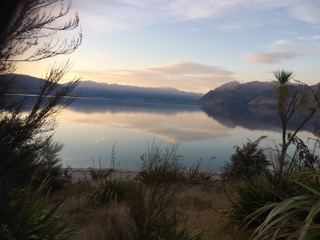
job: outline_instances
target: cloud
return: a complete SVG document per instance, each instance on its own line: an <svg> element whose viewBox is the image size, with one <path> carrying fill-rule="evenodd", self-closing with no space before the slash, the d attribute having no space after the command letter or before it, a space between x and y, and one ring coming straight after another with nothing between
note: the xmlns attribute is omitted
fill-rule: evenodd
<svg viewBox="0 0 320 240"><path fill-rule="evenodd" d="M274 50L280 50L285 48L287 49L292 47L293 46L294 46L293 42L285 39L279 39L274 41L270 44L270 48Z"/></svg>
<svg viewBox="0 0 320 240"><path fill-rule="evenodd" d="M201 19L212 18L220 16L231 6L238 2L237 0L235 1L203 1L183 0L174 0L176 1L171 1L167 7L169 17L170 15L173 19L180 20L196 20Z"/></svg>
<svg viewBox="0 0 320 240"><path fill-rule="evenodd" d="M317 46L303 45L303 43L298 44L292 41L284 39L279 39L274 41L270 44L265 52L254 52L245 54L245 58L249 63L275 64L280 63L286 60L290 60L304 55L320 53L320 48ZM299 40L311 40L311 38L305 39L300 37ZM313 36L314 40L316 36Z"/></svg>
<svg viewBox="0 0 320 240"><path fill-rule="evenodd" d="M230 71L228 71L215 66L212 66L195 63L189 62L184 62L179 60L175 60L168 64L162 66L154 67L149 68L149 70L156 72L165 74L169 74L179 76L221 76L230 75L233 73Z"/></svg>
<svg viewBox="0 0 320 240"><path fill-rule="evenodd" d="M314 35L312 36L300 36L299 39L302 40L316 41L320 41L320 35Z"/></svg>
<svg viewBox="0 0 320 240"><path fill-rule="evenodd" d="M234 72L218 67L195 63L176 60L165 65L127 70L116 69L100 71L86 71L73 69L75 73L86 77L86 79L106 82L110 84L113 83L128 85L151 87L173 87L185 91L205 93L214 88L230 81L235 80Z"/></svg>
<svg viewBox="0 0 320 240"><path fill-rule="evenodd" d="M103 0L88 1L82 0L78 0L73 3L73 7L79 11L83 25L87 28L105 32L122 31L127 29L138 28L160 22L195 21L211 19L219 20L216 24L217 29L230 30L253 26L257 25L256 18L257 14L266 14L266 18L271 11L282 11L284 16L288 16L297 20L313 24L320 23L320 5L318 1L306 0L302 2L298 0L286 0L275 2L268 0L204 0L200 1L188 0L151 0L147 1L129 0L112 0L107 2Z"/></svg>
<svg viewBox="0 0 320 240"><path fill-rule="evenodd" d="M290 12L292 13L293 17L297 19L308 23L315 24L319 24L320 22L320 14L319 16L320 8L320 2L317 0L309 0L307 1L302 1L298 3L300 4L296 4L291 8Z"/></svg>
<svg viewBox="0 0 320 240"><path fill-rule="evenodd" d="M285 60L288 60L293 59L299 56L299 54L291 52L266 52L264 53L250 53L246 54L246 60L251 63L255 63L272 64L276 64L281 62Z"/></svg>
<svg viewBox="0 0 320 240"><path fill-rule="evenodd" d="M255 18L257 14L268 14L272 11L280 11L287 16L297 20L313 24L317 24L320 23L320 2L317 0L306 0L302 1L296 0L284 0L276 2L268 0L226 0L222 1L218 0L205 0L201 1L187 0L170 0L168 6L164 3L170 16L175 19L182 20L197 20L213 18L232 19L233 16L240 16L235 19L237 20L242 19L246 19L251 16L251 20ZM238 29L241 23L237 21L232 24L225 19L224 24L231 27L235 23L234 28ZM245 23L248 24L249 20Z"/></svg>
<svg viewBox="0 0 320 240"><path fill-rule="evenodd" d="M81 19L81 23L85 29L92 30L99 32L111 32L122 31L143 26L152 24L158 21L163 17L161 17L162 13L155 7L150 3L145 3L137 1L132 1L112 0L107 2L103 0L88 1L84 0L80 0L73 3L73 8L78 9Z"/></svg>

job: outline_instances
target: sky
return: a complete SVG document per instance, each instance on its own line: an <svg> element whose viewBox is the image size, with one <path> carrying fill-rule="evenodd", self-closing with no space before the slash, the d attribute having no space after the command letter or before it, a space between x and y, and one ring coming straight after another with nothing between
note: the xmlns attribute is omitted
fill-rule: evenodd
<svg viewBox="0 0 320 240"><path fill-rule="evenodd" d="M89 80L114 84L154 87L169 87L191 92L205 93L230 81L238 81L242 83L252 81L270 81L274 80L273 72L281 69L294 72L295 79L311 85L320 82L320 0L283 0L279 1L261 0L110 0L73 0L70 14L76 11L79 13L83 37L83 42L79 49L68 57L72 63L73 67L65 77L65 82L79 76L84 80ZM44 78L50 66L56 62L65 61L58 57L39 62L18 64L16 72Z"/></svg>

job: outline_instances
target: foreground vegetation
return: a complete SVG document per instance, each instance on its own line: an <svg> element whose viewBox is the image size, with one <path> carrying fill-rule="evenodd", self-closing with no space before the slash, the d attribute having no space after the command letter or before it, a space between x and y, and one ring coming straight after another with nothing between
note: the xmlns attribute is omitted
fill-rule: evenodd
<svg viewBox="0 0 320 240"><path fill-rule="evenodd" d="M70 226L76 233L71 239L181 239L231 239L225 226L222 216L221 210L229 204L223 191L222 186L218 183L212 183L204 185L191 185L186 183L174 184L167 188L169 186L151 186L135 181L127 181L108 184L117 184L117 190L113 189L113 194L118 196L114 197L106 198L104 204L89 203L87 194L91 193L95 187L94 185L86 186L82 184L77 184L73 185L74 192L57 213L69 219L72 223ZM118 184L125 184L125 192L124 199L121 199L116 191L122 191ZM64 195L62 192L55 197L58 199Z"/></svg>
<svg viewBox="0 0 320 240"><path fill-rule="evenodd" d="M121 239L135 240L142 239L184 239L316 239L320 237L319 219L320 175L318 167L320 163L318 157L309 152L302 142L296 139L298 157L287 162L281 176L275 165L271 163L258 144L265 138L261 138L256 141L247 143L237 148L219 179L212 169L206 168L199 163L187 169L183 166L181 156L177 154L177 142L166 145L152 143L147 153L141 155L141 168L136 176L122 174L114 174L116 169L95 167L85 170L90 172L90 179L84 176L82 180L75 182L60 178L64 185L51 185L51 193L46 187L50 179L42 183L38 189L26 188L20 199L25 201L16 208L13 200L8 210L17 212L6 225L2 225L0 232L2 239L33 239L34 237L50 239ZM113 157L110 166L115 166Z"/></svg>
<svg viewBox="0 0 320 240"><path fill-rule="evenodd" d="M81 29L77 38L61 40L54 37L56 33L76 29L79 25L79 19L77 14L64 24L61 18L67 16L72 2L65 0L25 0L14 1L5 8L4 23L0 32L0 224L0 239L9 240L44 239L179 240L226 239L303 239L307 240L320 238L320 161L318 156L298 137L298 133L307 122L316 115L320 106L318 90L307 86L297 89L292 87L293 72L279 71L275 72L274 90L277 96L277 109L281 123L281 142L267 153L267 149L259 148L263 137L237 147L224 169L221 178L216 179L212 171L203 168L200 162L189 169L184 167L177 152L177 142L164 146L153 142L147 152L141 156L141 169L135 178L112 175L115 164L112 158L111 170L91 169L91 178L73 184L68 169L63 171L58 154L64 145L54 142L52 132L55 126L56 115L72 102L71 92L77 84L78 80L62 86L57 85L71 66L67 63L49 70L45 84L40 87L38 95L30 112L24 112L25 98L12 103L8 96L15 80L7 76L13 72L17 61L37 61L59 55L70 54L78 48L82 40ZM299 113L300 122L291 133L286 130L292 117ZM290 146L296 150L291 156L288 152ZM314 150L319 147L318 139L315 139Z"/></svg>
<svg viewBox="0 0 320 240"><path fill-rule="evenodd" d="M122 175L115 176L112 171L103 171L99 168L90 169L94 180L71 185L75 190L75 196L71 197L70 203L61 210L65 215L69 215L74 223L74 228L80 230L74 239L129 239L195 239L212 239L215 235L222 239L228 239L228 232L223 230L224 226L220 213L227 203L221 182L215 179L215 175L210 171L204 171L201 162L193 166L187 171L182 162L181 156L177 154L178 143L172 143L165 146L154 142L149 147L147 153L141 155L141 169L135 177Z"/></svg>
<svg viewBox="0 0 320 240"><path fill-rule="evenodd" d="M11 217L7 224L2 226L0 233L1 239L31 239L35 238L46 239L124 239L132 240L139 239L180 239L191 240L212 239L216 237L220 239L229 239L222 216L222 211L228 204L221 182L216 177L212 171L202 171L203 167L200 162L186 171L181 161L181 157L176 153L177 145L173 143L163 147L159 144L153 143L148 152L141 156L141 168L138 174L134 177L126 175L114 175L112 169L92 168L85 171L90 171L90 179L85 177L77 182L63 180L63 188L54 188L52 184L50 193L46 187L50 182L50 178L37 189L27 188L21 198L24 202L8 209L6 215ZM12 198L9 205L15 204Z"/></svg>

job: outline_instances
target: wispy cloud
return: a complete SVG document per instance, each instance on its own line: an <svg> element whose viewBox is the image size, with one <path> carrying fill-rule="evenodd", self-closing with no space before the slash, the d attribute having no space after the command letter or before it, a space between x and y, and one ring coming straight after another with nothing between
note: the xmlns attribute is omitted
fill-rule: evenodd
<svg viewBox="0 0 320 240"><path fill-rule="evenodd" d="M292 12L293 17L297 19L308 23L315 24L319 24L320 22L320 2L317 0L309 0L307 1L300 1L299 4L294 4L290 10L291 14Z"/></svg>
<svg viewBox="0 0 320 240"><path fill-rule="evenodd" d="M229 30L238 29L241 27L248 26L249 20L254 20L256 14L265 13L276 10L282 11L289 17L312 24L316 24L320 22L320 5L319 1L311 0L306 0L302 2L297 0L286 0L275 2L267 0L204 0L200 1L188 0L152 0L148 1L126 0L114 0L108 1L100 0L90 1L80 0L74 2L74 8L79 10L82 18L82 23L98 31L111 31L122 30L150 25L159 22L192 21L196 21L208 19L219 19L216 28L225 30L222 26L228 26Z"/></svg>
<svg viewBox="0 0 320 240"><path fill-rule="evenodd" d="M100 0L92 1L80 0L74 2L74 8L80 12L80 16L83 24L85 28L99 32L110 32L121 31L130 29L135 28L139 28L143 26L152 24L160 20L162 17L161 9L154 7L151 2L149 3L143 3L143 1L130 1L116 0L108 1ZM159 6L156 3L155 6Z"/></svg>
<svg viewBox="0 0 320 240"><path fill-rule="evenodd" d="M217 17L223 15L226 10L230 7L238 2L238 0L232 1L204 1L182 0L175 0L170 2L167 6L167 11L172 18L178 20L196 20Z"/></svg>
<svg viewBox="0 0 320 240"><path fill-rule="evenodd" d="M230 71L225 70L218 67L189 62L179 61L181 60L176 60L169 63L167 64L162 66L154 67L149 68L149 70L165 74L189 76L223 76L232 74L232 72Z"/></svg>
<svg viewBox="0 0 320 240"><path fill-rule="evenodd" d="M291 52L266 52L264 53L250 53L246 54L246 60L251 63L273 64L276 64L281 62L285 60L288 60L293 59L301 55Z"/></svg>
<svg viewBox="0 0 320 240"><path fill-rule="evenodd" d="M312 36L299 36L298 38L301 40L317 41L320 41L320 35L314 35Z"/></svg>
<svg viewBox="0 0 320 240"><path fill-rule="evenodd" d="M276 64L288 60L294 59L301 56L311 54L315 54L320 53L320 47L316 46L307 45L303 45L287 40L283 39L279 39L271 43L268 48L265 52L254 52L245 54L245 57L248 62L253 63L272 64Z"/></svg>

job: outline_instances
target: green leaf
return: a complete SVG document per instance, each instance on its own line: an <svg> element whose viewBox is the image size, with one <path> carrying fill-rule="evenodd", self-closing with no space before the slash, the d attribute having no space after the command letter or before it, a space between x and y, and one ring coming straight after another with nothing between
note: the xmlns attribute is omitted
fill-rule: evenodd
<svg viewBox="0 0 320 240"><path fill-rule="evenodd" d="M301 231L301 236L300 234L299 240L308 240L310 236L307 239L306 236L307 235L309 228L310 230L310 225L311 225L315 217L319 214L320 210L320 201L317 201L313 206L305 220ZM320 230L319 228L318 234L320 235Z"/></svg>

